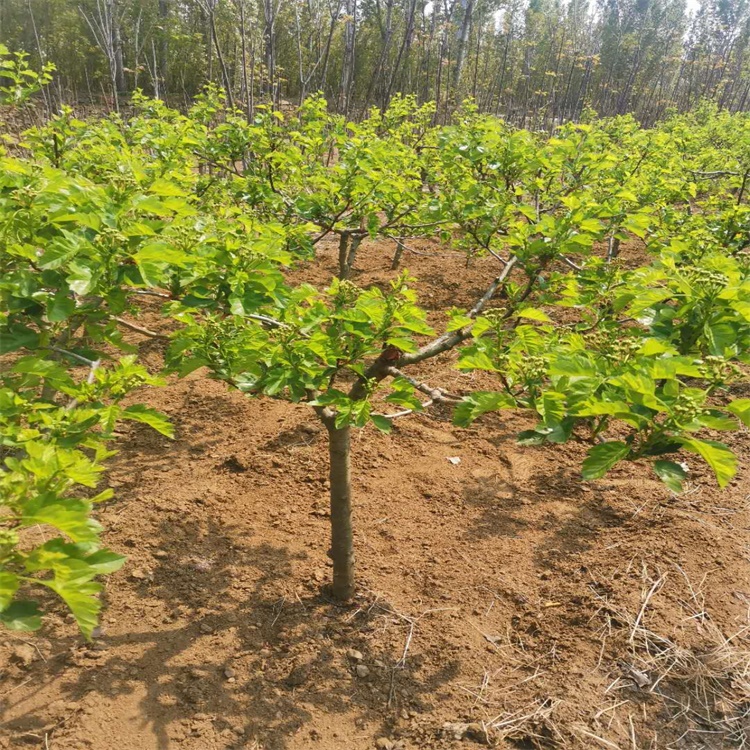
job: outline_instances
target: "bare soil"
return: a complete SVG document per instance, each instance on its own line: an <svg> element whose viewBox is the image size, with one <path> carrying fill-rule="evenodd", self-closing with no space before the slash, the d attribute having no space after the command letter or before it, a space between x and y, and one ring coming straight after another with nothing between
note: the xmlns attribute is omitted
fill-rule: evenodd
<svg viewBox="0 0 750 750"><path fill-rule="evenodd" d="M108 579L101 632L92 644L84 644L62 606L49 615L43 632L32 637L0 633L0 748L51 748L55 750L232 750L363 750L367 748L461 748L491 744L503 748L739 748L750 721L738 715L748 709L750 579L749 436L746 430L732 438L743 465L736 481L723 493L691 456L691 490L676 498L642 466L625 465L598 482L581 482L579 468L587 446L577 442L550 448L521 448L513 438L534 420L507 413L487 416L468 430L454 428L444 408L400 419L389 436L369 427L357 433L354 446L355 521L359 594L352 606L341 607L329 600L326 436L309 407L246 397L200 372L137 396L173 419L178 437L172 442L139 425L125 427L107 479L117 495L98 512L110 547L129 556L125 568ZM491 258L465 268L463 257L423 243L403 257L438 328L445 305L470 306L496 272ZM482 376L457 372L448 354L415 373L429 383L459 394L492 384ZM387 283L392 247L364 244L354 281L362 285ZM294 271L295 280L325 283L335 268L335 247L328 245L317 260ZM160 369L162 343L132 335L150 368ZM152 328L165 324L146 309L142 318Z"/></svg>

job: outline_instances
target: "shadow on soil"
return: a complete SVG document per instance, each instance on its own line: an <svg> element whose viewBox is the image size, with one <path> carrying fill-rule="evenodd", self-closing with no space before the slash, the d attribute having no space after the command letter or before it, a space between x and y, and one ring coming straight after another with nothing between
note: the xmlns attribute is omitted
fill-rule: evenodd
<svg viewBox="0 0 750 750"><path fill-rule="evenodd" d="M264 544L229 542L225 528L215 526L202 535L185 523L180 538L173 537L174 524L164 523L155 536L170 556L157 562L147 580L135 581L130 601L144 612L144 627L137 632L102 637L90 647L78 648L76 639L63 639L52 644L54 652L67 654L44 665L45 682L58 675L67 701L79 702L92 692L110 700L145 690L138 712L164 749L189 738L222 738L228 748L253 748L257 740L265 750L285 750L290 736L304 731L314 712L328 714L347 713L376 736L390 735L402 710L418 710L458 673L458 663L448 662L433 674L420 673L417 658L403 669L390 655L374 652L367 634L395 622L385 603L360 600L347 608L333 603L314 584L283 595L280 585L293 579L293 559L285 549ZM13 733L54 738L54 727L31 711L4 726ZM72 679L63 674L72 658L77 668ZM367 666L368 674L357 674L356 665ZM322 739L310 728L311 739Z"/></svg>
<svg viewBox="0 0 750 750"><path fill-rule="evenodd" d="M582 484L576 471L567 468L557 469L554 474L540 472L533 482L519 486L512 474L512 465L504 468L511 473L508 479L496 475L474 479L465 483L462 494L464 503L479 511L468 531L468 538L478 540L493 536L521 538L526 529L549 531L548 535L536 550L536 560L542 567L550 567L557 561L585 552L601 537L602 529L621 526L627 518L608 505L601 490L587 490ZM573 512L562 520L553 513L539 515L549 500L564 500L571 506Z"/></svg>

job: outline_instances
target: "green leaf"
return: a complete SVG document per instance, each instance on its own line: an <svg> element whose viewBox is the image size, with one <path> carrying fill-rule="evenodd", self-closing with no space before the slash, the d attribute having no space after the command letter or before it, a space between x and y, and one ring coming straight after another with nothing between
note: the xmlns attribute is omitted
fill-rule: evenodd
<svg viewBox="0 0 750 750"><path fill-rule="evenodd" d="M41 615L36 603L28 601L17 601L10 604L7 608L0 612L0 622L9 630L21 632L29 632L37 630L41 627Z"/></svg>
<svg viewBox="0 0 750 750"><path fill-rule="evenodd" d="M96 282L92 269L78 262L71 262L69 267L70 271L67 280L70 290L81 296L89 294L95 286Z"/></svg>
<svg viewBox="0 0 750 750"><path fill-rule="evenodd" d="M38 498L34 501L29 502L23 509L22 522L24 526L33 526L39 524L46 524L55 528L65 534L74 542L93 542L97 540L102 527L89 516L90 510L90 503L85 500L66 498L62 501L55 496L53 501L47 503L44 498Z"/></svg>
<svg viewBox="0 0 750 750"><path fill-rule="evenodd" d="M75 300L63 292L59 292L48 302L47 309L47 317L50 322L60 322L67 319L75 311L76 307Z"/></svg>
<svg viewBox="0 0 750 750"><path fill-rule="evenodd" d="M724 487L735 476L737 469L737 458L727 446L718 442L693 438L680 437L675 439L689 451L699 454L709 465L713 471L720 487Z"/></svg>
<svg viewBox="0 0 750 750"><path fill-rule="evenodd" d="M121 414L122 418L147 424L158 432L170 438L174 438L174 428L172 424L166 416L156 410L141 404L135 404L124 409Z"/></svg>
<svg viewBox="0 0 750 750"><path fill-rule="evenodd" d="M715 356L725 356L726 352L737 340L737 335L733 326L728 323L720 323L708 324L704 325L704 333L706 337L711 354Z"/></svg>
<svg viewBox="0 0 750 750"><path fill-rule="evenodd" d="M750 427L750 399L736 399L728 404L726 407L727 410L739 418L744 425Z"/></svg>
<svg viewBox="0 0 750 750"><path fill-rule="evenodd" d="M713 409L710 413L701 415L696 419L700 424L710 429L721 431L729 431L739 429L739 424L736 420L721 413Z"/></svg>
<svg viewBox="0 0 750 750"><path fill-rule="evenodd" d="M551 322L551 320L547 314L541 310L531 307L525 307L514 314L519 318L523 318L540 322Z"/></svg>
<svg viewBox="0 0 750 750"><path fill-rule="evenodd" d="M0 571L0 611L5 610L10 604L19 586L19 580L17 575L4 571Z"/></svg>
<svg viewBox="0 0 750 750"><path fill-rule="evenodd" d="M13 326L12 328L0 330L0 354L4 354L22 348L34 349L38 344L39 340L39 334L32 330L24 326Z"/></svg>
<svg viewBox="0 0 750 750"><path fill-rule="evenodd" d="M458 314L451 317L445 331L450 332L455 331L470 325L474 322L473 319L463 314Z"/></svg>
<svg viewBox="0 0 750 750"><path fill-rule="evenodd" d="M497 369L490 358L485 352L479 351L471 351L469 350L461 353L459 361L457 365L458 369L463 370L475 370L496 371Z"/></svg>
<svg viewBox="0 0 750 750"><path fill-rule="evenodd" d="M149 188L149 192L155 195L163 197L185 197L187 194L177 185L173 181L161 178L154 181Z"/></svg>
<svg viewBox="0 0 750 750"><path fill-rule="evenodd" d="M160 241L148 244L143 247L133 256L135 261L140 265L157 263L173 265L181 267L185 265L190 259L190 255L173 247L166 242Z"/></svg>
<svg viewBox="0 0 750 750"><path fill-rule="evenodd" d="M566 398L565 394L553 391L547 391L542 394L541 399L537 401L537 410L546 426L551 426L562 421L565 414L565 404Z"/></svg>
<svg viewBox="0 0 750 750"><path fill-rule="evenodd" d="M454 410L453 423L459 426L465 427L469 425L480 416L485 413L505 408L511 408L515 406L515 401L509 394L493 392L477 392L465 397Z"/></svg>
<svg viewBox="0 0 750 750"><path fill-rule="evenodd" d="M382 415L370 414L370 419L375 426L382 432L386 433L390 433L392 429L392 423L389 419Z"/></svg>
<svg viewBox="0 0 750 750"><path fill-rule="evenodd" d="M120 569L127 559L125 556L119 555L107 549L101 549L86 557L86 561L89 566L95 570L96 575L103 575L113 573Z"/></svg>
<svg viewBox="0 0 750 750"><path fill-rule="evenodd" d="M51 581L39 581L54 591L65 601L75 618L80 630L86 639L90 640L92 633L98 622L98 616L102 605L97 595L103 590L101 585L92 581L70 580L60 580L56 579Z"/></svg>
<svg viewBox="0 0 750 750"><path fill-rule="evenodd" d="M546 434L534 429L529 430L524 430L518 434L517 439L518 444L524 446L538 446L543 445L546 441Z"/></svg>
<svg viewBox="0 0 750 750"><path fill-rule="evenodd" d="M626 443L619 441L611 441L596 445L590 449L582 467L582 475L585 480L592 480L600 478L606 474L609 470L621 460L627 457L630 452L630 448Z"/></svg>
<svg viewBox="0 0 750 750"><path fill-rule="evenodd" d="M687 474L683 468L678 464L674 462L665 460L660 460L653 463L653 468L658 477L675 493L680 493L683 489L683 481L687 478Z"/></svg>

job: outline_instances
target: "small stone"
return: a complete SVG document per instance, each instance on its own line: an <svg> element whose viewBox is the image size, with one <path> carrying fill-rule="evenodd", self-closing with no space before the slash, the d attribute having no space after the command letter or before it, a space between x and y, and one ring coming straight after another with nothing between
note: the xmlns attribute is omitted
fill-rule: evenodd
<svg viewBox="0 0 750 750"><path fill-rule="evenodd" d="M347 652L347 656L352 660L358 662L363 660L363 655L360 651L353 649L349 649Z"/></svg>
<svg viewBox="0 0 750 750"><path fill-rule="evenodd" d="M447 722L443 724L443 733L449 737L457 740L461 740L465 738L481 744L488 744L488 739L487 734L481 724L475 723Z"/></svg>
<svg viewBox="0 0 750 750"><path fill-rule="evenodd" d="M169 557L169 553L164 550L160 549L155 552L154 553L154 557L158 559L165 559Z"/></svg>
<svg viewBox="0 0 750 750"><path fill-rule="evenodd" d="M227 679L231 679L236 677L236 671L231 667L226 667L224 671L224 674Z"/></svg>
<svg viewBox="0 0 750 750"><path fill-rule="evenodd" d="M140 569L135 569L130 572L130 578L134 580L147 580L149 577L147 573Z"/></svg>
<svg viewBox="0 0 750 750"><path fill-rule="evenodd" d="M201 633L205 634L209 634L213 633L213 628L210 624L203 622L205 623L201 623L200 628Z"/></svg>
<svg viewBox="0 0 750 750"><path fill-rule="evenodd" d="M37 658L37 653L34 647L28 644L20 644L13 649L11 657L15 662L19 663L24 667L29 667L33 661Z"/></svg>
<svg viewBox="0 0 750 750"><path fill-rule="evenodd" d="M379 737L375 742L375 747L379 750L393 750L394 744L390 739L383 737Z"/></svg>
<svg viewBox="0 0 750 750"><path fill-rule="evenodd" d="M313 574L313 578L314 577L316 581L321 582L325 580L326 576L325 571L324 571L320 569L316 569Z"/></svg>
<svg viewBox="0 0 750 750"><path fill-rule="evenodd" d="M363 679L369 677L370 671L368 667L362 664L358 664L356 667L356 672L358 677L363 678Z"/></svg>
<svg viewBox="0 0 750 750"><path fill-rule="evenodd" d="M374 660L373 662L373 666L379 669L384 669L386 665L385 664L385 663L380 660Z"/></svg>
<svg viewBox="0 0 750 750"><path fill-rule="evenodd" d="M232 684L236 682L236 678L232 677L231 677L227 679L227 683L228 683Z"/></svg>

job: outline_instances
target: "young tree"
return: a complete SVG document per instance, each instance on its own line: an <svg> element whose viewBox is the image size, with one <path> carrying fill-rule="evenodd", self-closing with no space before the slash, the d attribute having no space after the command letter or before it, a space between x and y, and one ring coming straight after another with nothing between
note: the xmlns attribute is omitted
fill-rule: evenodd
<svg viewBox="0 0 750 750"><path fill-rule="evenodd" d="M496 372L502 388L464 396L455 412L456 424L467 425L488 411L521 407L539 414L540 426L520 436L526 443L559 443L577 436L593 444L582 469L585 479L596 479L621 460L650 460L657 475L677 492L688 474L680 463L662 457L684 449L702 456L724 487L736 470L736 461L726 445L694 435L701 430L734 429L750 420L750 400L720 401L722 390L738 373L732 362L745 358L750 335L748 271L720 241L708 256L698 236L688 236L683 244L664 246L658 219L675 220L675 151L667 161L652 160L650 175L662 177L658 196L640 186L639 164L655 151L634 148L633 131L617 123L572 127L544 142L526 132L504 131L497 123L469 111L457 126L442 130L432 179L440 186L429 210L459 229L467 252L495 256L500 270L471 310L449 310L446 331L434 338L405 274L394 280L387 292L337 280L322 294L308 285L290 289L277 278L249 291L246 268L230 262L209 287L204 279L197 280L202 294L191 293L173 304L172 313L184 326L172 347L172 361L185 372L204 365L241 391L310 404L326 428L329 446L333 595L347 601L355 589L351 507L351 429L373 423L379 430L390 431L391 419L453 397L409 374L411 367L459 348L458 367ZM609 232L631 230L653 243L654 261L630 273L593 249ZM384 402L402 408L393 414L374 405L377 392L388 386ZM556 319L554 310L568 308L575 314ZM631 164L624 178L620 160L627 154ZM616 206L624 200L630 205L622 216ZM690 258L692 265L684 273L676 270ZM232 290L224 299L215 292L218 288ZM689 192L684 173L679 189ZM703 271L694 263L703 257Z"/></svg>

